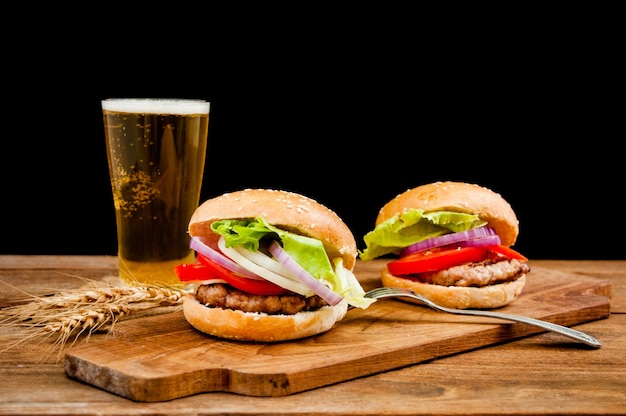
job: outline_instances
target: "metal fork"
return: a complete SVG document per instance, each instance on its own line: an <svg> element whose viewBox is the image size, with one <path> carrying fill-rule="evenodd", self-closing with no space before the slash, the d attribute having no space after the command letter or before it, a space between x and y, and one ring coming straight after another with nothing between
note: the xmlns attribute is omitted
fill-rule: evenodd
<svg viewBox="0 0 626 416"><path fill-rule="evenodd" d="M381 287L366 292L365 297L371 298L406 297L415 299L435 310L454 314L480 316L494 318L523 323L539 327L575 339L595 348L600 348L601 344L597 339L585 333L563 326L549 322L523 316L507 314L492 311L465 309L453 309L441 306L430 300L408 289Z"/></svg>

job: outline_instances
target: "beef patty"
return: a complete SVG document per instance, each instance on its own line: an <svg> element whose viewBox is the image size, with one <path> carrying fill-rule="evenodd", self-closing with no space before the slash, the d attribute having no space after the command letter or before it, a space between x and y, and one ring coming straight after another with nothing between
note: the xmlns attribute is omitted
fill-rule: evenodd
<svg viewBox="0 0 626 416"><path fill-rule="evenodd" d="M302 311L308 311L315 310L329 304L317 295L306 297L290 292L283 295L256 295L244 292L233 287L227 284L215 283L216 284L200 285L196 291L196 297L199 302L209 307L216 307L228 309L240 310L246 312L261 312L269 314L295 314Z"/></svg>

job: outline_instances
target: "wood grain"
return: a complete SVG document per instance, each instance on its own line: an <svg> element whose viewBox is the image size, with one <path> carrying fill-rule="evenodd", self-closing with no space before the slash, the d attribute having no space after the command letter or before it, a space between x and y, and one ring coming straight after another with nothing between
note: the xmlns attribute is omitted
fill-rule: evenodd
<svg viewBox="0 0 626 416"><path fill-rule="evenodd" d="M67 375L123 397L142 402L164 401L204 392L224 391L249 396L283 396L415 364L512 340L543 331L535 327L483 318L449 315L397 300L381 300L367 310L353 310L329 332L302 340L282 343L248 343L216 339L200 333L189 326L180 313L138 319L120 323L114 336L74 347L67 352L64 367ZM522 297L500 311L542 319L569 326L604 318L610 314L611 283L602 279L537 267L533 267ZM368 263L361 263L356 271L366 289L378 285L377 273L371 273ZM567 345L571 340L565 338L558 341ZM586 349L581 343L576 348Z"/></svg>
<svg viewBox="0 0 626 416"><path fill-rule="evenodd" d="M0 354L0 415L147 415L327 415L470 415L503 414L521 416L554 415L626 415L626 260L601 261L585 260L531 260L534 269L547 268L577 276L594 277L612 282L611 312L610 317L575 326L603 342L601 349L586 349L557 334L544 333L444 357L286 396L258 397L219 392L192 395L169 401L153 402L134 401L65 376L62 361L57 363L54 356L41 362L42 351L48 348L46 344L33 343ZM1 255L0 260L0 280L28 293L43 294L51 287L77 287L83 283L71 276L87 274L97 279L115 272L115 259L103 256L39 256ZM357 264L358 276L371 287L377 283L380 264L375 261ZM22 293L0 283L0 305L13 303ZM94 334L88 342L107 338L107 334Z"/></svg>

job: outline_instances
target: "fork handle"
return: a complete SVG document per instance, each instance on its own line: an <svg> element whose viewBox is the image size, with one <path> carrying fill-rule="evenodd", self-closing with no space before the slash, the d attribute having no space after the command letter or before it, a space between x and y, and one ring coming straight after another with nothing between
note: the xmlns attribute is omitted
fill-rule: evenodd
<svg viewBox="0 0 626 416"><path fill-rule="evenodd" d="M506 314L497 312L476 310L461 310L445 309L445 312L448 312L457 314L470 315L494 318L518 322L540 327L563 335L575 339L595 348L600 348L601 344L597 339L583 332L567 327L546 321L523 316Z"/></svg>

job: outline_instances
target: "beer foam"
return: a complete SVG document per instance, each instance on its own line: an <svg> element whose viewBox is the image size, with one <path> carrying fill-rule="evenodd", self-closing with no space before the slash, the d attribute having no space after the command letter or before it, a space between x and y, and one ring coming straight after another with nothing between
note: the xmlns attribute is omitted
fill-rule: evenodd
<svg viewBox="0 0 626 416"><path fill-rule="evenodd" d="M181 115L192 114L209 114L210 103L206 101L193 99L128 99L108 99L102 100L102 109L108 111L148 114L177 114Z"/></svg>

